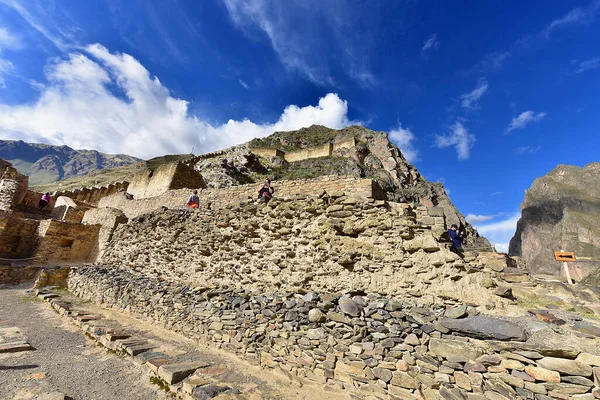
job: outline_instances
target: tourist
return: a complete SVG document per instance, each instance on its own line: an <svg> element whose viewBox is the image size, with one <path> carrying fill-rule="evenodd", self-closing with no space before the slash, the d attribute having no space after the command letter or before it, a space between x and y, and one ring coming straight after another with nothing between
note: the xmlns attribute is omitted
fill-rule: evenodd
<svg viewBox="0 0 600 400"><path fill-rule="evenodd" d="M452 242L450 250L458 254L462 254L464 251L462 247L462 244L464 233L463 231L458 231L458 227L456 224L452 224L450 229L448 230L448 234Z"/></svg>
<svg viewBox="0 0 600 400"><path fill-rule="evenodd" d="M200 200L198 194L198 190L194 190L192 194L189 197L186 205L191 208L195 208L195 209L199 208L199 204Z"/></svg>
<svg viewBox="0 0 600 400"><path fill-rule="evenodd" d="M267 177L262 187L259 189L258 194L258 198L262 200L265 204L266 203L273 197L274 189L271 185L271 179Z"/></svg>
<svg viewBox="0 0 600 400"><path fill-rule="evenodd" d="M51 194L47 192L43 195L42 196L40 200L39 199L38 208L39 210L43 210L50 202L51 198L50 195Z"/></svg>

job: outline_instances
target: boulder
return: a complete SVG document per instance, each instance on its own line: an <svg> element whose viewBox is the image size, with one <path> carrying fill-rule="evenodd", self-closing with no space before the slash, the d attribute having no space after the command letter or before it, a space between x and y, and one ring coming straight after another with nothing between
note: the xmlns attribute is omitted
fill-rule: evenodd
<svg viewBox="0 0 600 400"><path fill-rule="evenodd" d="M573 360L566 359L553 357L545 357L537 361L537 365L544 368L562 373L566 375L574 375L579 376L588 377L592 376L592 367L586 364Z"/></svg>
<svg viewBox="0 0 600 400"><path fill-rule="evenodd" d="M523 341L527 340L527 334L524 328L514 323L496 318L478 315L480 316L472 316L462 319L452 319L446 318L442 319L442 325L446 328L465 335L471 337L483 339L510 340Z"/></svg>

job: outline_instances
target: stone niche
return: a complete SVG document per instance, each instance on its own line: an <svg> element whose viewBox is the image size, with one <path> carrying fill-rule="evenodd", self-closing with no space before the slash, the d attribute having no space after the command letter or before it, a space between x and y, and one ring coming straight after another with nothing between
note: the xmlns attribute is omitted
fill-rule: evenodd
<svg viewBox="0 0 600 400"><path fill-rule="evenodd" d="M132 194L135 199L140 199L158 196L169 190L189 188L198 189L207 187L202 175L191 167L184 163L171 163L162 165L154 170L147 170L134 176L128 187L128 193Z"/></svg>

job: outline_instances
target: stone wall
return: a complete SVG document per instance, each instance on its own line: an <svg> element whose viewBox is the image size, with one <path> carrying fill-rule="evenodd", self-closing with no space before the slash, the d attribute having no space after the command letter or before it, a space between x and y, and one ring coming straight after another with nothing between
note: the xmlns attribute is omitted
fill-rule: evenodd
<svg viewBox="0 0 600 400"><path fill-rule="evenodd" d="M251 148L250 150L252 153L262 157L278 157L285 158L285 152L275 148Z"/></svg>
<svg viewBox="0 0 600 400"><path fill-rule="evenodd" d="M18 259L32 257L33 252L37 239L37 234L39 221L30 219L21 218L15 213L0 212L0 258L11 259Z"/></svg>
<svg viewBox="0 0 600 400"><path fill-rule="evenodd" d="M40 271L41 267L32 265L22 266L16 266L2 265L0 262L0 285L17 285L26 282L32 282L36 277Z"/></svg>
<svg viewBox="0 0 600 400"><path fill-rule="evenodd" d="M321 146L298 150L285 153L285 160L289 162L293 162L312 158L325 157L331 156L333 151L333 143L327 143Z"/></svg>
<svg viewBox="0 0 600 400"><path fill-rule="evenodd" d="M2 179L0 182L0 211L11 211L18 202L19 190L19 184L17 181L10 179Z"/></svg>
<svg viewBox="0 0 600 400"><path fill-rule="evenodd" d="M170 163L159 166L156 170L148 170L136 175L132 180L128 187L127 192L133 195L135 199L141 199L159 196L170 190L187 188L196 189L207 187L200 173L184 163Z"/></svg>
<svg viewBox="0 0 600 400"><path fill-rule="evenodd" d="M128 219L122 211L111 208L93 208L86 211L81 222L87 225L100 225L98 237L98 254L101 256L112 238L113 233L118 225L127 223Z"/></svg>
<svg viewBox="0 0 600 400"><path fill-rule="evenodd" d="M251 152L259 156L266 157L280 157L289 162L294 162L312 158L325 157L332 156L334 151L341 149L351 148L356 146L356 139L353 137L349 137L330 143L319 146L301 149L295 151L285 152L276 148L250 148Z"/></svg>
<svg viewBox="0 0 600 400"><path fill-rule="evenodd" d="M91 262L96 259L98 242L99 225L85 225L49 219L39 222L38 234L40 240L35 252L36 261L49 263L66 262Z"/></svg>
<svg viewBox="0 0 600 400"><path fill-rule="evenodd" d="M353 137L345 138L340 139L342 140L335 141L333 142L333 146L332 151L336 152L334 151L341 149L352 148L356 146L356 139L352 136Z"/></svg>
<svg viewBox="0 0 600 400"><path fill-rule="evenodd" d="M410 205L345 196L335 193L331 195L290 198L275 198L265 206L250 200L221 209L163 210L137 217L116 229L111 243L104 254L103 261L166 279L198 284L212 283L265 290L269 289L296 290L304 289L333 292L341 290L371 292L394 295L408 291L430 303L437 298L457 298L476 304L500 305L501 299L481 292L481 286L493 286L492 275L475 260L467 262L448 250L445 243L439 241L440 232L431 230L432 226L418 223Z"/></svg>
<svg viewBox="0 0 600 400"><path fill-rule="evenodd" d="M53 286L66 287L67 283L67 279L70 268L58 266L46 267L29 263L21 265L4 265L0 263L0 285L16 285L24 283L29 283L35 281L34 287Z"/></svg>
<svg viewBox="0 0 600 400"><path fill-rule="evenodd" d="M335 193L343 192L352 197L358 197L384 199L385 195L374 180L350 177L328 176L311 179L289 180L272 182L275 190L275 197L285 197L303 195L320 194L324 192ZM153 198L128 200L123 194L117 194L105 197L99 202L99 207L107 207L122 210L129 219L164 207L169 208L183 208L190 194L190 190L170 190ZM201 208L207 208L209 202L212 209L225 208L235 203L249 199L256 199L261 184L249 184L223 188L208 188L199 190L199 196L201 200Z"/></svg>
<svg viewBox="0 0 600 400"><path fill-rule="evenodd" d="M431 206L429 207L420 205L422 206L416 206L415 211L416 219L421 225L430 227L434 231L445 231L448 227L446 223L445 218L444 210L440 207L435 207Z"/></svg>
<svg viewBox="0 0 600 400"><path fill-rule="evenodd" d="M353 398L458 400L547 399L589 400L600 396L600 350L595 340L569 337L546 330L542 333L536 328L520 321L482 316L474 308L446 301L445 305L430 307L404 299L382 297L378 295L342 295L338 293L253 293L246 290L229 290L221 288L192 287L114 268L114 266L76 268L69 277L69 289L81 297L124 311L196 339L202 339L264 368L275 369L300 382L310 381L352 391Z"/></svg>
<svg viewBox="0 0 600 400"><path fill-rule="evenodd" d="M70 198L65 196L61 196L55 199L55 204L52 210L51 215L52 218L59 220L76 223L80 223L84 215L87 210L91 209L91 207L85 203Z"/></svg>
<svg viewBox="0 0 600 400"><path fill-rule="evenodd" d="M109 195L127 190L129 182L124 181L110 184L106 186L84 188L71 191L58 191L54 193L53 198L56 198L62 196L68 197L76 201L82 202L91 205L97 205L101 198Z"/></svg>

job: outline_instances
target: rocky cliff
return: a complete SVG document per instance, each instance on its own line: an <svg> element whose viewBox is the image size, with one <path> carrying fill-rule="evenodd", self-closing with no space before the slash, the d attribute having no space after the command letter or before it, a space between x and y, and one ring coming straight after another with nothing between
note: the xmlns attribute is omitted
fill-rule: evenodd
<svg viewBox="0 0 600 400"><path fill-rule="evenodd" d="M526 192L524 201L521 206L521 215L515 235L510 241L509 254L522 257L528 269L533 272L560 275L562 264L553 260L553 252L562 250L575 252L576 256L600 259L600 163L592 163L582 168L565 165L560 165L545 176L538 178ZM578 262L578 266L586 273L594 271L600 264L596 262Z"/></svg>
<svg viewBox="0 0 600 400"><path fill-rule="evenodd" d="M102 169L119 167L138 162L137 158L122 154L104 154L94 150L76 150L66 146L57 146L28 143L22 141L0 140L0 157L12 163L21 173L29 175L30 179L30 184L34 185L50 183L69 178L86 175L93 171Z"/></svg>
<svg viewBox="0 0 600 400"><path fill-rule="evenodd" d="M394 202L417 203L428 206L438 206L443 208L448 225L456 223L465 225L470 237L468 245L473 247L486 248L490 247L489 242L478 234L451 202L442 184L427 181L416 168L406 161L399 148L390 142L386 133L373 131L361 126L352 126L340 130L314 125L310 127L288 132L277 132L263 139L255 139L248 143L228 149L223 152L196 160L195 168L201 172L210 187L224 187L253 182L261 182L265 176L270 176L276 180L285 179L311 178L327 175L338 175L370 178L376 181L384 191L387 199ZM283 154L295 154L294 161L288 162L285 157L259 156L261 149L278 149ZM299 159L297 154L310 149L317 149L313 158ZM331 155L315 157L323 153L318 150L328 143L332 145Z"/></svg>

